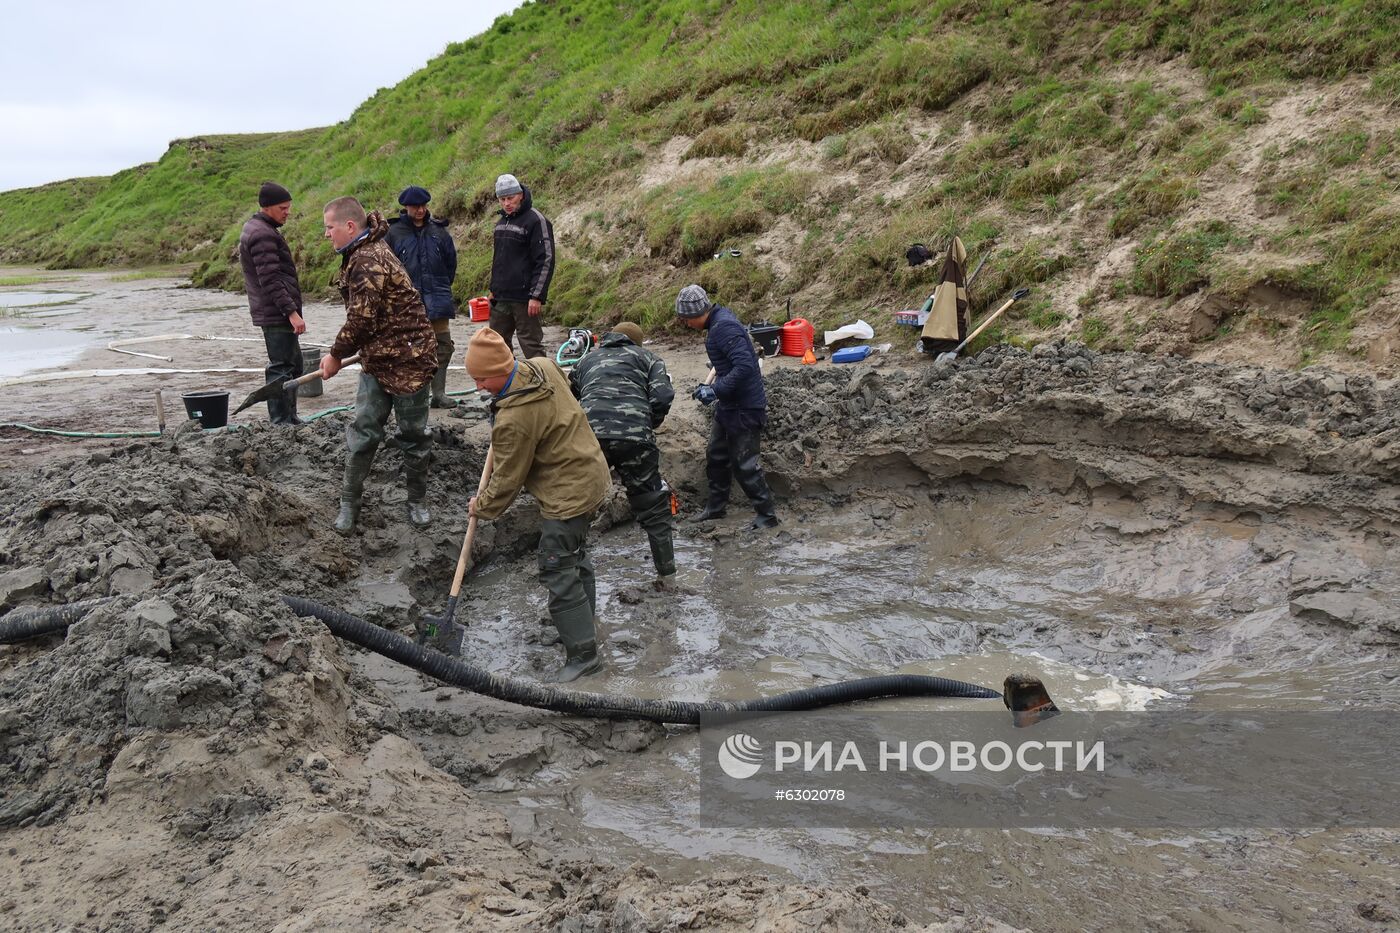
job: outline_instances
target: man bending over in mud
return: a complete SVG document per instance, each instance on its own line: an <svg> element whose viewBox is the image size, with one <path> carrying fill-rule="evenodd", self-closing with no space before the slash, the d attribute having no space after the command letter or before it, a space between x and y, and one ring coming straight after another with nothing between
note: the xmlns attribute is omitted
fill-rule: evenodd
<svg viewBox="0 0 1400 933"><path fill-rule="evenodd" d="M549 593L549 613L566 649L566 663L548 679L566 683L600 670L594 616L596 605L595 575L587 547L587 529L612 484L607 463L582 408L571 392L568 379L556 363L542 356L517 362L501 335L491 328L481 328L470 338L465 365L480 392L490 397L494 469L482 493L469 499L469 515L491 521L503 514L524 487L538 501L542 519L538 555L539 579Z"/></svg>
<svg viewBox="0 0 1400 933"><path fill-rule="evenodd" d="M368 215L355 197L341 197L326 204L323 217L325 234L341 257L341 267L336 283L346 304L346 320L320 365L323 378L333 378L346 358L358 351L362 368L352 423L346 429L348 452L335 531L348 536L358 521L362 491L377 449L385 437L384 426L392 409L396 418L408 492L407 513L410 523L421 528L431 521L425 501L432 439L427 431L430 383L438 367L436 338L419 295L399 260L384 241L389 226L377 211Z"/></svg>
<svg viewBox="0 0 1400 933"><path fill-rule="evenodd" d="M622 321L604 335L598 348L584 356L568 377L574 393L584 409L609 465L616 469L624 485L634 517L647 534L660 591L673 588L676 569L672 536L670 497L660 475L660 454L653 432L666 418L675 395L664 361L641 346L644 338L637 324Z"/></svg>

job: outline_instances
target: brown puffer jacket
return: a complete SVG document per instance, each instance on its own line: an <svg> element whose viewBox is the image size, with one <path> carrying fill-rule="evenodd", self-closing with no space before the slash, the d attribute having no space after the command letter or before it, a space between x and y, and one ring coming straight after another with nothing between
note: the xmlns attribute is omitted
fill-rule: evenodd
<svg viewBox="0 0 1400 933"><path fill-rule="evenodd" d="M377 211L367 216L368 235L348 248L342 256L341 270L333 283L339 288L348 314L329 352L340 361L359 351L362 368L390 395L411 395L429 383L437 368L437 341L420 297L398 258L383 240L389 226Z"/></svg>
<svg viewBox="0 0 1400 933"><path fill-rule="evenodd" d="M296 267L289 247L275 222L264 213L258 212L245 222L239 240L239 254L253 323L258 326L286 325L291 313L300 313L303 306Z"/></svg>
<svg viewBox="0 0 1400 933"><path fill-rule="evenodd" d="M501 516L523 488L538 500L542 518L565 520L594 512L603 501L611 485L608 465L581 406L573 396L566 375L553 361L540 357L519 363L504 396L493 401L494 421L492 437L495 464L491 478L477 502L477 516L488 521Z"/></svg>

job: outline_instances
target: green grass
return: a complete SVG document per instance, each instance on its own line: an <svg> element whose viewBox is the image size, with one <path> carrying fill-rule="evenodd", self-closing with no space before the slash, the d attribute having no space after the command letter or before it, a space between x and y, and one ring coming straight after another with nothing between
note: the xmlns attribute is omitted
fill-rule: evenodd
<svg viewBox="0 0 1400 933"><path fill-rule="evenodd" d="M0 287L20 286L24 286L48 283L55 280L53 276L37 275L18 275L16 276L0 277Z"/></svg>
<svg viewBox="0 0 1400 933"><path fill-rule="evenodd" d="M1210 284L1210 265L1215 254L1224 248L1242 242L1238 234L1224 222L1211 222L1174 235L1163 235L1147 243L1136 252L1133 270L1127 282L1131 293L1153 297L1182 297Z"/></svg>
<svg viewBox="0 0 1400 933"><path fill-rule="evenodd" d="M0 253L9 261L64 267L192 263L197 284L238 288L235 241L261 181L274 178L294 192L293 217L285 229L308 293L322 292L338 260L321 238L320 206L337 195L356 194L370 207L394 211L397 191L412 182L432 189L434 212L452 219L461 257L457 297L482 293L489 271L494 176L512 170L532 186L538 207L553 216L617 191L619 206L584 226L589 243L563 243L550 312L562 321L661 320L676 286L701 278L755 308L827 278L839 305L902 304L929 285L929 271L904 268L902 252L914 240L935 244L954 232L997 257L973 295L981 307L1016 285L1043 282L1083 262L1078 246L1049 236L1026 241L1026 216L1053 226L1074 209L1101 210L1114 236L1162 231L1197 198L1196 180L1265 114L1276 82L1364 76L1380 100L1400 86L1400 25L1394 4L1343 0L1038 0L884 0L777 2L754 0L555 0L527 3L480 35L454 44L396 87L382 89L335 126L290 133L177 140L159 161L116 174L0 194ZM724 176L691 175L644 191L637 182L643 162L678 133L693 139L683 157L744 160L759 146L815 142L818 158L791 169L736 165ZM860 192L837 185L818 198L819 178L861 164L911 171L920 182L853 226L838 219ZM1338 179L1336 191L1313 185L1291 193L1322 226L1364 223L1375 190ZM1137 78L1139 62L1184 57L1216 91L1209 106L1193 111L1175 90ZM1354 243L1339 272L1319 273L1334 301L1350 307L1393 274L1383 255L1374 276L1359 265L1373 250ZM748 251L754 240L787 218L805 237L789 276L777 277ZM975 133L925 163L904 167L921 146L911 127L932 122L949 135L971 125ZM1330 166L1362 166L1386 141L1349 133L1326 146ZM1143 269L1143 288L1178 290L1177 271ZM732 245L746 250L740 263L714 262L714 252Z"/></svg>
<svg viewBox="0 0 1400 933"><path fill-rule="evenodd" d="M112 275L112 282L125 282L161 278L168 278L179 277L185 274L185 270L178 266L159 266L137 269Z"/></svg>

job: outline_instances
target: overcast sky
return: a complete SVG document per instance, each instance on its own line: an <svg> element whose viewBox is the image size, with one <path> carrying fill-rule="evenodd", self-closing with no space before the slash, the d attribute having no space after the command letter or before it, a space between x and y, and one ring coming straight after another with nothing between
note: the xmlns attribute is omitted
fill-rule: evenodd
<svg viewBox="0 0 1400 933"><path fill-rule="evenodd" d="M226 4L162 0L40 0L30 3L5 3L2 17L7 38L0 59L0 191L74 177L107 174L161 157L172 139L209 134L290 130L331 124L345 118L378 88L395 85L453 43L483 32L497 16L519 5L519 0L417 0L408 4L346 0L249 0Z"/></svg>

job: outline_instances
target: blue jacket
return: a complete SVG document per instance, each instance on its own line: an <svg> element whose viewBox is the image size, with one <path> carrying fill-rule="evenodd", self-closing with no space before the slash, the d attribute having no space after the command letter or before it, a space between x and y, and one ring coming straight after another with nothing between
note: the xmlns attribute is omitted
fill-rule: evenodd
<svg viewBox="0 0 1400 933"><path fill-rule="evenodd" d="M717 398L716 409L718 414L728 411L761 413L766 411L766 397L763 378L759 368L757 353L748 330L730 309L716 305L711 312L707 322L706 350L712 367L716 370L717 377L713 385Z"/></svg>
<svg viewBox="0 0 1400 933"><path fill-rule="evenodd" d="M390 222L386 241L404 266L414 286L419 292L430 320L455 318L456 308L451 289L457 271L457 256L454 242L447 228L447 222L428 215L422 227L417 227L405 212Z"/></svg>

